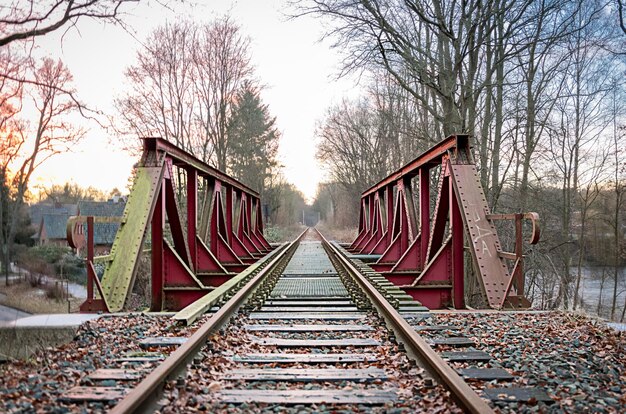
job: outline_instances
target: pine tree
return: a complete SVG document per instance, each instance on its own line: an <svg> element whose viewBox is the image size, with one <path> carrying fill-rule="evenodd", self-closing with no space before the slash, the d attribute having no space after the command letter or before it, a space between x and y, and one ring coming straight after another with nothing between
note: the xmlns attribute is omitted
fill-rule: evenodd
<svg viewBox="0 0 626 414"><path fill-rule="evenodd" d="M231 146L229 158L230 163L229 168L230 174L263 195L264 191L268 185L273 172L278 165L276 157L278 147L279 133L275 125L276 118L270 116L268 106L262 103L258 88L250 82L245 82L237 94L236 100L228 126L228 136Z"/></svg>

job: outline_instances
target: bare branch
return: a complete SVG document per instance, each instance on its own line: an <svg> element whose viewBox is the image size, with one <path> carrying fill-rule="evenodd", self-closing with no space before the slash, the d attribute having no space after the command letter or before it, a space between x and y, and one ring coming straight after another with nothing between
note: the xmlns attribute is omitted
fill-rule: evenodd
<svg viewBox="0 0 626 414"><path fill-rule="evenodd" d="M80 18L91 18L114 22L119 22L121 7L129 3L138 3L140 0L116 0L112 1L90 0L47 0L43 1L33 0L15 2L9 7L0 9L0 47L4 46L16 41L21 41L45 35L69 24L75 24Z"/></svg>

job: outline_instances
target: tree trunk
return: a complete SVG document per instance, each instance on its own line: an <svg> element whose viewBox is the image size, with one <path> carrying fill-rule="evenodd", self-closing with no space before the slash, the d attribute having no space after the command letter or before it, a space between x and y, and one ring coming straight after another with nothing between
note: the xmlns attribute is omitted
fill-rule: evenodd
<svg viewBox="0 0 626 414"><path fill-rule="evenodd" d="M597 305L596 313L600 316L601 316L602 296L605 280L605 274L606 270L603 266L602 273L601 282L599 295Z"/></svg>

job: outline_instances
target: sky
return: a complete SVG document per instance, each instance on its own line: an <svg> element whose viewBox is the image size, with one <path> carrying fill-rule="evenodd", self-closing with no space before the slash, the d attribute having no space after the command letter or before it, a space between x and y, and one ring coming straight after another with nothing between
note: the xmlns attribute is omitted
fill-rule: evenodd
<svg viewBox="0 0 626 414"><path fill-rule="evenodd" d="M167 10L153 1L126 8L128 15L125 20L134 31L132 35L120 27L91 20L81 20L74 29L64 32L55 32L38 40L36 55L62 59L74 76L74 84L80 99L88 105L111 114L115 113L114 98L121 95L125 87L124 71L134 60L142 41L157 25L183 17L209 21L228 12L251 40L251 54L257 77L265 87L261 96L273 116L277 117L277 125L282 134L279 149L279 160L284 166L283 172L286 180L302 191L309 201L313 201L318 183L325 178L315 158L315 126L323 117L327 109L345 97L355 97L359 92L355 78L337 78L341 58L328 40L320 41L323 31L323 23L311 17L288 19L285 14L289 11L285 0L196 0L182 4L172 2L174 10ZM52 184L72 182L84 187L92 186L108 192L114 188L125 190L135 159L116 145L116 137L90 122L89 130L83 140L69 152L57 155L39 168L31 182L31 188L48 187Z"/></svg>

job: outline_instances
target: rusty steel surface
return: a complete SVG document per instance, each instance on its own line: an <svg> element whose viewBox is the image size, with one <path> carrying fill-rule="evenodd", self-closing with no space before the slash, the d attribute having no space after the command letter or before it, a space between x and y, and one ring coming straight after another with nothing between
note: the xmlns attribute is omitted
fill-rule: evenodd
<svg viewBox="0 0 626 414"><path fill-rule="evenodd" d="M487 217L488 208L486 199L481 187L476 188L476 183L479 179L475 165L452 165L451 170L458 203L463 213L462 217L469 234L470 251L476 264L475 268L479 272L489 305L494 308L500 308L506 295L506 286L512 277L505 262L498 254L501 249L500 241L494 224Z"/></svg>
<svg viewBox="0 0 626 414"><path fill-rule="evenodd" d="M191 166L199 171L203 174L217 179L233 187L258 197L258 193L247 186L231 177L219 170L207 164L191 154L168 141L159 137L142 137L144 151L162 151L167 153L175 160L178 165Z"/></svg>
<svg viewBox="0 0 626 414"><path fill-rule="evenodd" d="M258 273L214 314L200 328L169 356L153 371L147 376L116 405L109 413L116 414L141 412L146 409L148 405L153 404L152 398L159 392L164 382L173 375L181 370L192 357L204 346L209 335L216 330L234 314L259 284L292 249L304 235L306 230L285 249L280 253L264 268Z"/></svg>
<svg viewBox="0 0 626 414"><path fill-rule="evenodd" d="M111 250L105 261L105 268L98 294L90 288L87 300L81 310L85 312L109 311L114 312L122 310L133 287L145 240L150 236L151 274L151 311L179 310L189 305L274 250L264 237L261 203L257 192L161 138L144 138L144 154L135 174L135 180L122 217ZM68 239L72 245L84 244L83 218L72 220L68 228ZM95 275L89 275L90 285L97 284ZM95 259L92 254L88 260L88 269ZM186 206L184 213L178 204ZM98 223L105 219L97 218Z"/></svg>
<svg viewBox="0 0 626 414"><path fill-rule="evenodd" d="M316 230L329 250L333 252L343 265L352 275L358 283L366 292L379 311L391 326L398 336L411 351L426 365L425 367L429 373L439 379L444 386L450 390L453 396L465 411L478 414L493 413L493 409L484 401L480 397L421 337L414 329L393 307L382 295L354 266L349 260L345 257Z"/></svg>
<svg viewBox="0 0 626 414"><path fill-rule="evenodd" d="M402 287L415 299L432 309L452 308L465 309L465 258L464 245L468 244L473 267L487 303L493 309L529 307L529 301L523 296L524 286L522 220L528 220L532 226L531 245L539 240L538 214L534 213L502 214L491 214L474 164L469 135L452 135L361 194L358 235L348 249L350 253L364 257L380 257L370 266L376 271L380 272L391 282ZM503 252L493 220L514 220L515 252ZM436 188L431 181L431 170L437 168L439 172ZM435 205L431 209L431 196L436 189Z"/></svg>
<svg viewBox="0 0 626 414"><path fill-rule="evenodd" d="M465 141L470 137L467 135L458 134L456 135L452 135L435 145L415 159L380 181L365 191L362 196L367 196L391 184L394 184L399 178L418 174L418 170L428 164L438 163L443 155L447 154L449 150L456 148L460 141Z"/></svg>

